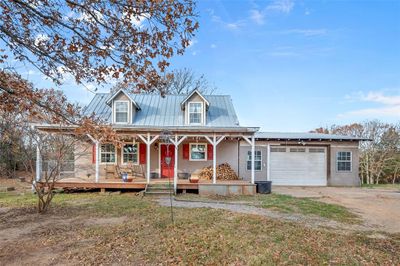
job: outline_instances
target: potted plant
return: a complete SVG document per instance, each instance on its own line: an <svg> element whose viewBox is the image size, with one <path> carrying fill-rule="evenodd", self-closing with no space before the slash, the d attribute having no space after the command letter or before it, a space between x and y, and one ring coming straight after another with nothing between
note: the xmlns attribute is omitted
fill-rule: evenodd
<svg viewBox="0 0 400 266"><path fill-rule="evenodd" d="M199 178L196 176L192 177L190 177L189 182L192 183L198 183L199 182Z"/></svg>

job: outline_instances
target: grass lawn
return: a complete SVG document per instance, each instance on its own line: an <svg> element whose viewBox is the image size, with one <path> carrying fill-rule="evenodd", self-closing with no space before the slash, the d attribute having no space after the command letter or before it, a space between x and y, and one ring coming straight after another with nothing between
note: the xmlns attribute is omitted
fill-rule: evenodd
<svg viewBox="0 0 400 266"><path fill-rule="evenodd" d="M325 218L341 222L354 224L360 222L359 217L348 210L345 207L334 204L323 203L309 198L299 198L286 195L271 193L273 194L256 194L255 196L215 197L203 197L193 194L188 194L177 197L180 199L195 200L208 201L239 202L281 212L290 213L297 213L305 215L314 215Z"/></svg>
<svg viewBox="0 0 400 266"><path fill-rule="evenodd" d="M362 184L363 189L364 188L377 189L383 189L396 190L400 190L400 185L399 183L397 184Z"/></svg>
<svg viewBox="0 0 400 266"><path fill-rule="evenodd" d="M101 195L97 193L56 194L51 210L42 216L34 212L35 200L33 195L17 195L9 193L0 193L0 264L81 264L163 264L251 265L288 264L393 264L399 264L400 235L389 235L385 238L370 238L364 233L342 234L324 229L314 229L305 227L300 224L251 215L240 214L219 210L202 208L198 209L174 209L175 224L171 224L169 208L159 206L148 197L142 197L132 193ZM258 199L265 207L285 209L282 204L290 205L291 198L281 199L274 194L274 201L268 200L265 204L262 197ZM293 207L301 210L309 202Z"/></svg>

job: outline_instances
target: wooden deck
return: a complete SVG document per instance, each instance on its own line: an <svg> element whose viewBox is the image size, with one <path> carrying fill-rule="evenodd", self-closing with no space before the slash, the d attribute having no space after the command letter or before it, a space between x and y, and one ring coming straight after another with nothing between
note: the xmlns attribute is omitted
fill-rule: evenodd
<svg viewBox="0 0 400 266"><path fill-rule="evenodd" d="M120 179L102 179L98 182L95 182L95 180L84 178L65 178L56 182L55 188L74 188L91 189L89 188L98 189L145 189L146 185L146 179L142 178L137 178L130 182L124 182ZM198 190L199 184L212 184L212 181L210 180L200 180L199 183L190 183L189 180L178 180L177 189L181 190ZM213 184L217 186L220 185L242 185L249 184L249 181L238 180L233 181L217 181L217 184ZM152 179L150 182L151 184L164 183L168 183L168 179ZM173 182L171 179L171 185Z"/></svg>

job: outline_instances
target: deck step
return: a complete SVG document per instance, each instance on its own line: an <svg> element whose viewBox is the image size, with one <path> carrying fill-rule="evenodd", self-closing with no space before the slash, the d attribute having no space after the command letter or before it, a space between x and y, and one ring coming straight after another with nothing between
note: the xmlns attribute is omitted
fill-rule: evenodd
<svg viewBox="0 0 400 266"><path fill-rule="evenodd" d="M166 184L162 183L163 184L157 183L159 184L148 184L146 187L144 194L147 195L168 195L171 193L173 193L173 187L172 183L170 186L167 182Z"/></svg>

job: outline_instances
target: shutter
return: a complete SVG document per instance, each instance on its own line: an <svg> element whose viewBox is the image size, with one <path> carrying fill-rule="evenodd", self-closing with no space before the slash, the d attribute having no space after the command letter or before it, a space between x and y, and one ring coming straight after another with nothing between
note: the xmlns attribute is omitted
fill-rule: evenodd
<svg viewBox="0 0 400 266"><path fill-rule="evenodd" d="M209 160L213 160L213 147L214 149L213 145L209 144L207 146L207 159Z"/></svg>
<svg viewBox="0 0 400 266"><path fill-rule="evenodd" d="M139 148L139 163L142 164L146 164L146 159L147 145L144 143L140 143Z"/></svg>
<svg viewBox="0 0 400 266"><path fill-rule="evenodd" d="M189 144L183 144L183 159L185 160L189 160Z"/></svg>
<svg viewBox="0 0 400 266"><path fill-rule="evenodd" d="M96 146L94 143L92 146L92 164L95 164L96 162Z"/></svg>

